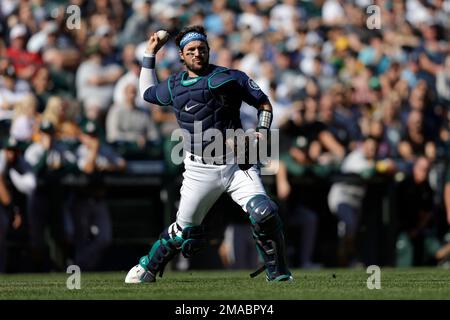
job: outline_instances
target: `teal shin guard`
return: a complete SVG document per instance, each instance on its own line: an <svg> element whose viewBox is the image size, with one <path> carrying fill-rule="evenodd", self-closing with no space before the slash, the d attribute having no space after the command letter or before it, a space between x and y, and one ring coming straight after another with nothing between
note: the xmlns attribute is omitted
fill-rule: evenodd
<svg viewBox="0 0 450 320"><path fill-rule="evenodd" d="M264 266L252 274L251 277L258 275L262 271L266 270L266 277L268 281L286 281L292 279L290 271L288 269L286 261L285 242L282 227L282 222L278 214L278 207L272 200L265 195L257 195L251 199L247 205L247 211L252 222L253 234L256 244L257 250L264 262Z"/></svg>
<svg viewBox="0 0 450 320"><path fill-rule="evenodd" d="M177 239L171 239L167 232L163 232L161 235L159 240L154 243L148 255L144 256L140 259L139 264L146 270L152 273L155 277L159 272L159 276L162 277L165 267L181 249L178 248Z"/></svg>
<svg viewBox="0 0 450 320"><path fill-rule="evenodd" d="M255 231L252 233L256 243L257 250L264 262L264 266L251 276L256 276L259 272L266 271L266 277L268 281L282 281L291 279L291 274L287 267L287 264L285 260L285 247L283 234L281 229L272 233L263 235Z"/></svg>
<svg viewBox="0 0 450 320"><path fill-rule="evenodd" d="M206 246L207 242L205 238L204 226L196 226L181 228L178 224L174 223L165 231L161 235L159 240L154 243L148 255L144 256L140 259L139 263L143 268L151 273L155 276L159 273L160 277L162 277L165 266L172 260L174 256L180 252L187 258L192 256Z"/></svg>

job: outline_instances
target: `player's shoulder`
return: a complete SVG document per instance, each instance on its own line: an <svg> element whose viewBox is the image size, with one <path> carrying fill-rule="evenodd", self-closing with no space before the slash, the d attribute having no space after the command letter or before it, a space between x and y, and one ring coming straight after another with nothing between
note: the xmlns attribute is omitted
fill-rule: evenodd
<svg viewBox="0 0 450 320"><path fill-rule="evenodd" d="M236 72L237 70L224 67L220 66L212 65L211 70L208 76L208 83L209 87L214 89L223 85L230 82L237 81L238 77L236 76Z"/></svg>
<svg viewBox="0 0 450 320"><path fill-rule="evenodd" d="M242 87L243 87L255 90L260 90L260 88L256 82L248 75L243 71L236 69L226 69L224 73L228 75L228 77L232 79Z"/></svg>
<svg viewBox="0 0 450 320"><path fill-rule="evenodd" d="M212 63L211 67L212 66L210 74L210 77L214 75L228 75L234 78L235 79L237 79L241 77L245 77L248 78L248 75L244 72L240 70L221 66L213 65Z"/></svg>

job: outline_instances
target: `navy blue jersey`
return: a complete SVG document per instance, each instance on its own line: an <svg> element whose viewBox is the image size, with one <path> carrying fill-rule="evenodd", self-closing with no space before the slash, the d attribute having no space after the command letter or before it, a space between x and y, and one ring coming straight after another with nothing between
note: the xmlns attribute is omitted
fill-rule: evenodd
<svg viewBox="0 0 450 320"><path fill-rule="evenodd" d="M146 90L144 94L144 99L151 103L163 106L171 105L174 103L174 98L172 94L175 78L182 76L186 77L188 81L194 81L201 78L206 78L218 72L223 72L225 69L229 76L229 78L224 81L230 81L234 80L240 90L237 92L227 92L231 95L238 95L240 99L248 104L256 107L263 102L268 100L267 96L262 91L256 83L243 72L235 69L228 69L211 64L209 68L209 72L207 75L195 78L187 78L187 74L185 71L171 76L166 80ZM173 105L174 109L180 109L184 106Z"/></svg>
<svg viewBox="0 0 450 320"><path fill-rule="evenodd" d="M210 65L208 74L190 79L186 71L170 76L167 80L147 89L144 94L144 100L162 106L172 105L180 127L188 131L190 135L185 142L185 149L194 153L194 146L202 145L202 149L211 142L210 140L194 141L199 132L196 126L200 125L200 131L205 134L208 129L216 129L225 134L225 130L242 128L240 120L240 108L243 101L250 105L257 107L268 100L267 96L261 90L258 85L243 72L214 65Z"/></svg>

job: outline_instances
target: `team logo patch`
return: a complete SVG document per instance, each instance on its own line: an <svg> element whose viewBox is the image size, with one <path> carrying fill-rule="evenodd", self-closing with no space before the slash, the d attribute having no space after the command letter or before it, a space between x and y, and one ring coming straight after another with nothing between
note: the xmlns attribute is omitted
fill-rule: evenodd
<svg viewBox="0 0 450 320"><path fill-rule="evenodd" d="M249 78L248 81L249 86L253 89L256 90L260 90L260 88L256 83L255 81Z"/></svg>

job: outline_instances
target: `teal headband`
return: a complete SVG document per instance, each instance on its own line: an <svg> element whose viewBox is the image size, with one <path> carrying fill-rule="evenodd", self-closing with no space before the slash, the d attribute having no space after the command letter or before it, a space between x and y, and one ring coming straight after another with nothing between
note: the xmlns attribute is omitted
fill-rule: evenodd
<svg viewBox="0 0 450 320"><path fill-rule="evenodd" d="M194 32L190 32L184 35L180 42L180 48L181 50L185 47L184 46L193 41L200 41L207 42L206 37L206 36L200 33L193 31Z"/></svg>

